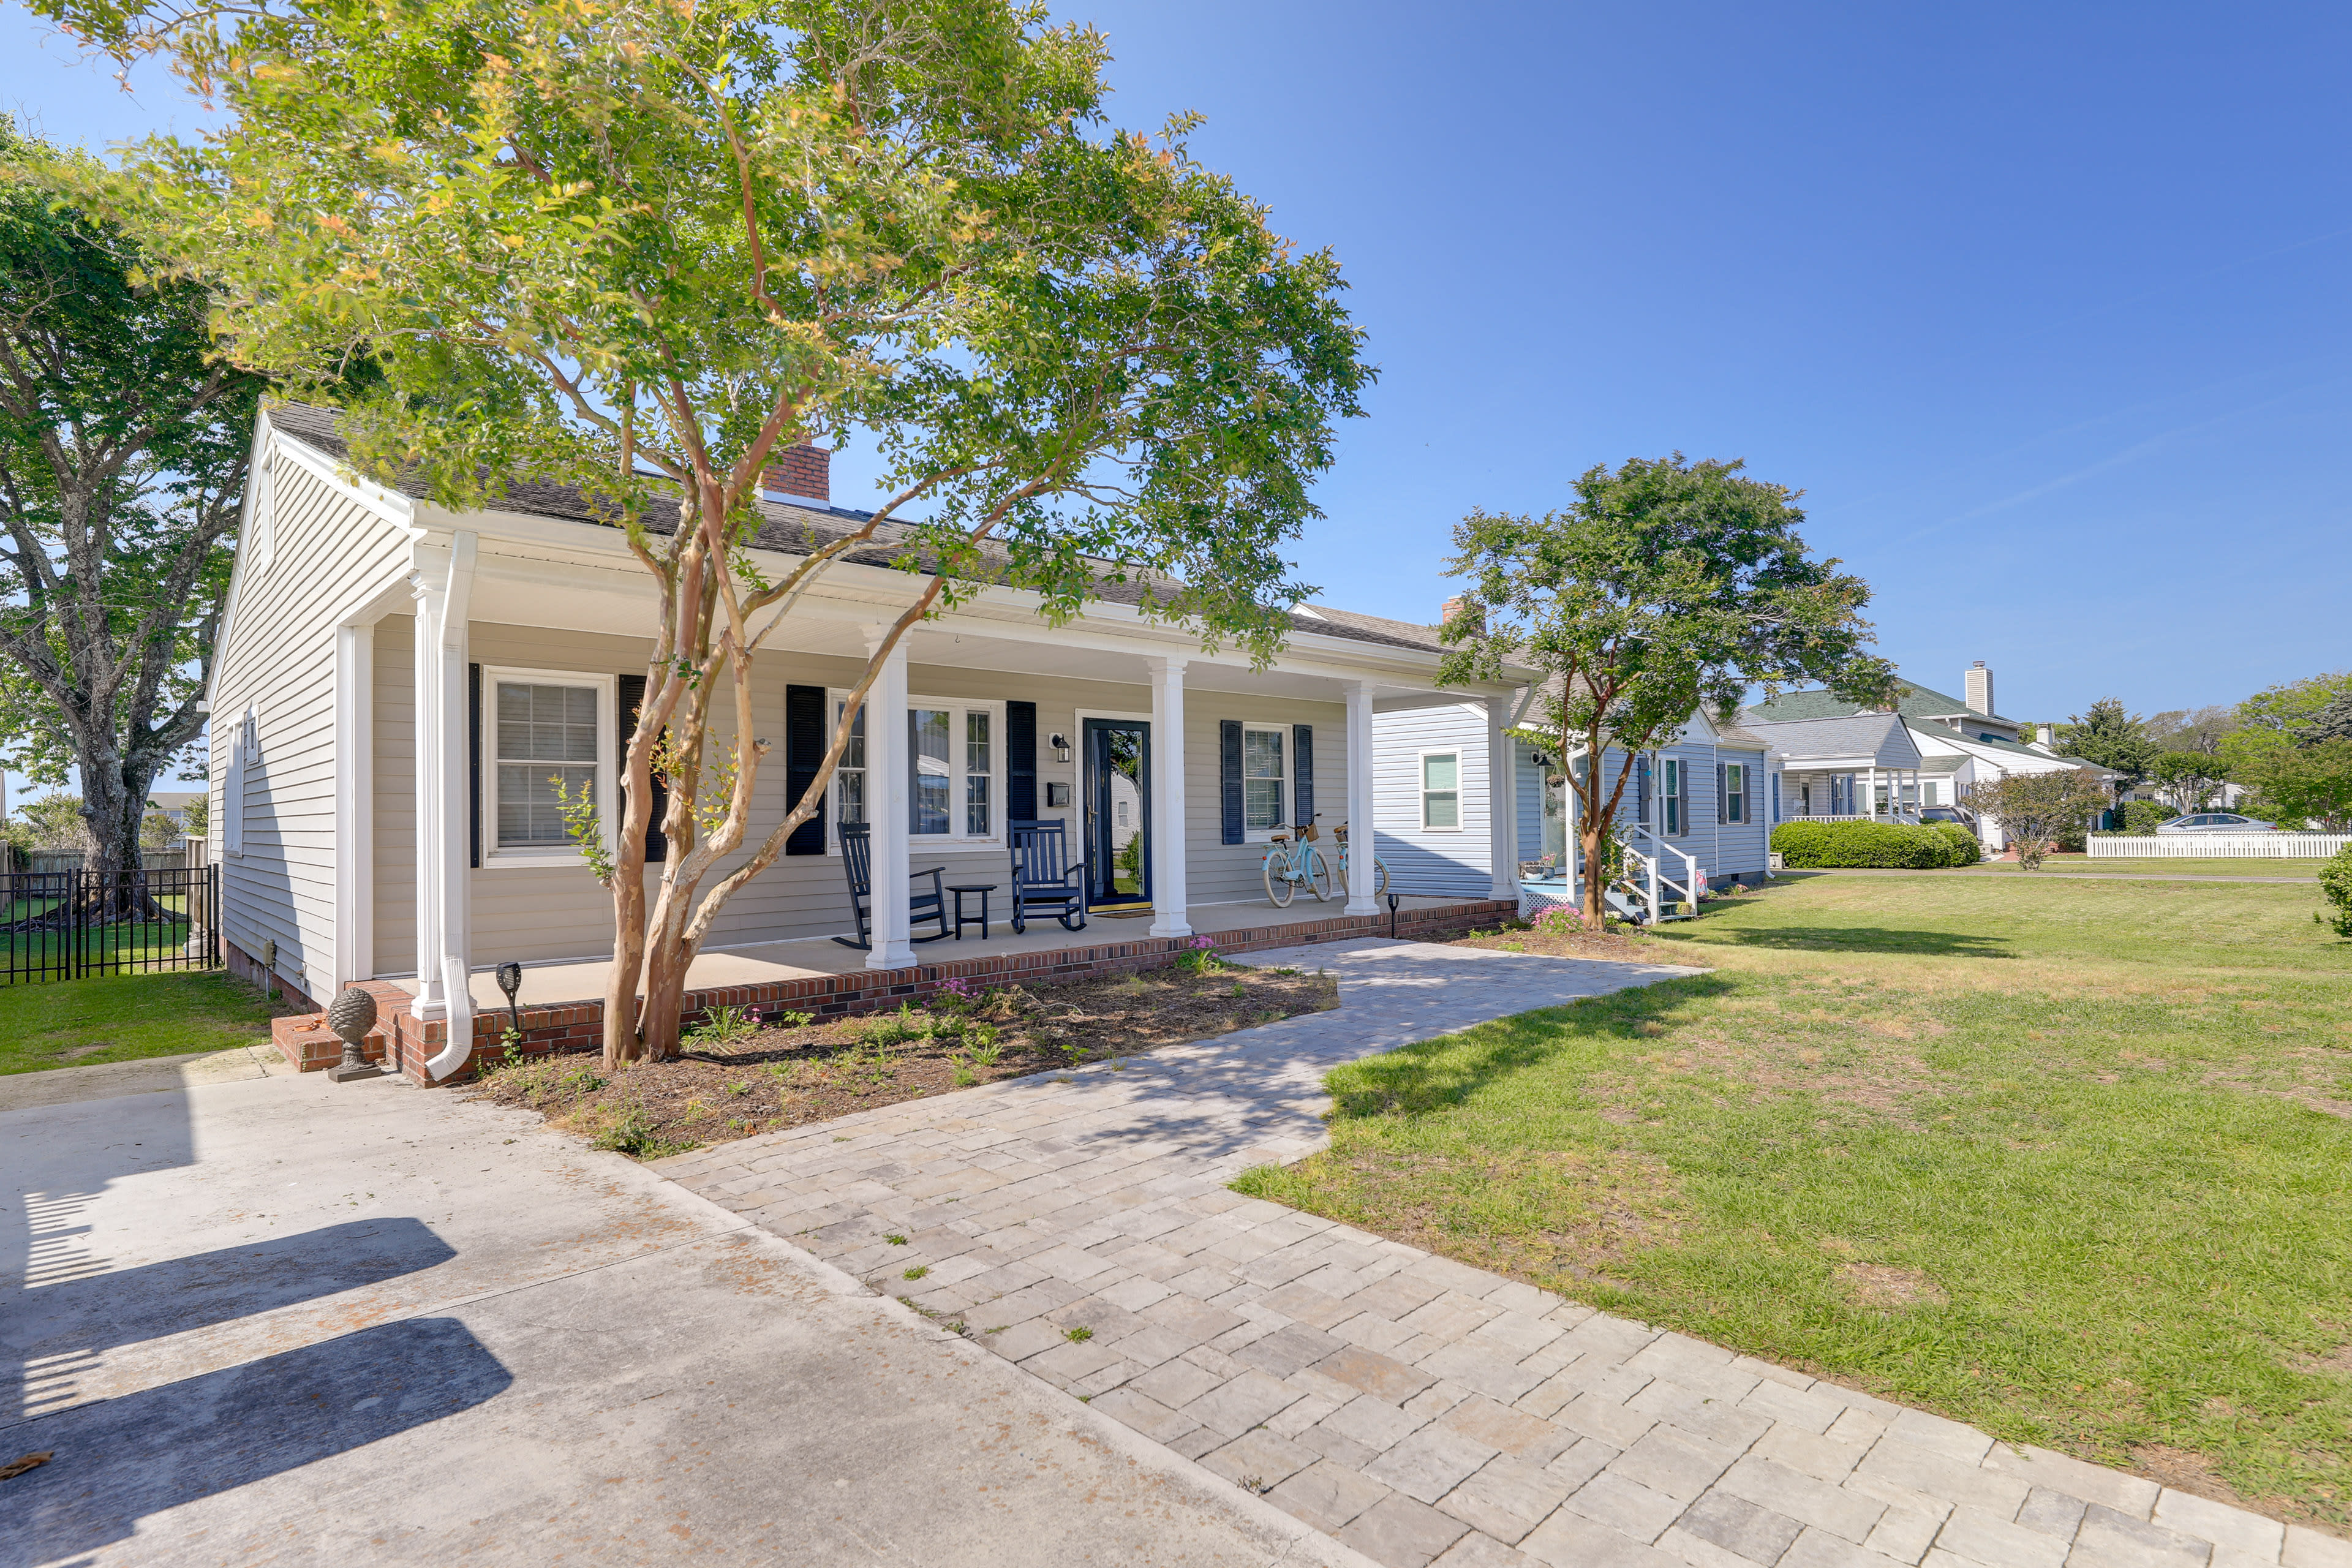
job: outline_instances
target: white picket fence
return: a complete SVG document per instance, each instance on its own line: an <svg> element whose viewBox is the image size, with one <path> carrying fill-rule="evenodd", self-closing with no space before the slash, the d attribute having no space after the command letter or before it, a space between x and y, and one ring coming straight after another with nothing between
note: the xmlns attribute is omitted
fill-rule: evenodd
<svg viewBox="0 0 2352 1568"><path fill-rule="evenodd" d="M2146 835L2094 834L2085 840L2088 858L2323 858L2331 857L2352 843L2352 834L2278 832L2274 833L2190 833Z"/></svg>

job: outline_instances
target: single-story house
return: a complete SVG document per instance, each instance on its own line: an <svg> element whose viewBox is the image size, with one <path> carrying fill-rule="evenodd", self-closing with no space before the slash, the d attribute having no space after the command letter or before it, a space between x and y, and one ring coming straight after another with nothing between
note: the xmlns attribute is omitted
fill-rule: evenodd
<svg viewBox="0 0 2352 1568"><path fill-rule="evenodd" d="M1500 833L1492 829L1485 706L1459 700L1385 708L1374 717L1374 731L1380 757L1377 804L1381 854L1401 890L1462 896L1513 867L1527 872L1570 867L1574 858L1575 796L1549 743L1527 728L1525 711L1516 716L1511 748L1510 810ZM1763 736L1696 712L1669 743L1637 757L1617 818L1636 850L1664 858L1678 879L1693 875L1717 888L1766 874L1776 792L1775 763ZM1622 752L1610 748L1603 765L1621 772L1627 764ZM1435 627L1412 628L1434 637Z"/></svg>
<svg viewBox="0 0 2352 1568"><path fill-rule="evenodd" d="M319 1002L363 981L429 1028L434 1078L464 1065L477 1010L501 1004L488 972L509 960L525 966L525 1004L599 998L612 942L611 903L566 832L557 782L606 803L645 679L656 593L623 537L572 491L519 480L482 510L456 513L351 474L330 413L280 404L258 418L237 557L209 691L213 850L224 869L222 931L233 966ZM995 884L991 921L1003 923L1008 822L1060 821L1105 926L1061 943L1178 940L1271 921L1260 871L1271 833L1298 820L1372 818L1377 714L1435 702L1463 717L1465 764L1507 757L1520 685L1440 690L1434 635L1334 610L1302 608L1279 655L1263 669L1142 616L1135 584L1108 581L1082 617L1055 627L1027 592L991 587L903 639L870 698L893 721L864 724L818 819L726 908L693 977L814 977L839 989L855 968L898 973L918 962L908 926L908 877L940 867L947 886ZM869 649L924 581L892 565L893 530L834 567L754 663L760 731L778 742L759 773L752 843L781 819L812 772ZM828 501L823 451L797 448L791 489L767 498L751 560L772 579L814 539L836 538L866 520ZM838 830L862 821L871 833L876 904L870 952L835 944L855 931ZM1491 921L1491 900L1514 897L1514 867L1506 855L1462 889ZM1370 930L1376 907L1368 878L1343 910ZM967 959L1003 937L919 950ZM1280 920L1333 920L1338 908L1279 910Z"/></svg>

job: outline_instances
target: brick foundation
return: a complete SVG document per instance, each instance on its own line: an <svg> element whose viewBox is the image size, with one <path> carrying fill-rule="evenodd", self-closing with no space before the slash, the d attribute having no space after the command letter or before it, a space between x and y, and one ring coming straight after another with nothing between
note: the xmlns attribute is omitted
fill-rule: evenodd
<svg viewBox="0 0 2352 1568"><path fill-rule="evenodd" d="M322 1005L301 987L280 973L271 974L259 958L247 952L233 942L223 939L224 966L230 973L257 986L273 989L278 998L292 1005L306 1007L315 1011Z"/></svg>
<svg viewBox="0 0 2352 1568"><path fill-rule="evenodd" d="M951 978L981 985L1051 983L1163 967L1177 962L1192 940L1144 937L1137 940L916 964L888 971L863 971L691 991L685 1000L688 1017L712 1007L750 1005L842 1016L890 1009L937 992ZM420 1021L411 1016L409 994L385 981L365 984L379 1004L379 1022L363 1045L369 1060L382 1060L388 1048L400 1070L421 1086L433 1082L425 1063L444 1047L446 1020ZM603 1001L596 999L521 1008L522 1049L528 1055L599 1048L603 1038ZM1244 929L1214 934L1217 952L1233 953L1389 934L1390 918L1385 914ZM1396 932L1401 939L1444 940L1517 915L1509 900L1479 900L1398 912ZM341 1043L315 1013L274 1020L273 1038L290 1061L305 1071L324 1069L341 1060ZM476 1013L469 1060L444 1082L470 1079L485 1058L500 1052L509 1016L501 1005Z"/></svg>

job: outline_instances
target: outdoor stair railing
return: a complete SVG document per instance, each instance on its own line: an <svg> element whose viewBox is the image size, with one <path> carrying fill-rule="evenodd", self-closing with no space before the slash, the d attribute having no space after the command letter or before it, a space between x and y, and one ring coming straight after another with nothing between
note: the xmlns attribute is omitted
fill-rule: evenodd
<svg viewBox="0 0 2352 1568"><path fill-rule="evenodd" d="M1603 900L1625 918L1647 924L1693 917L1706 878L1694 857L1639 824L1620 824L1615 834L1623 857L1623 871L1616 882L1603 890Z"/></svg>

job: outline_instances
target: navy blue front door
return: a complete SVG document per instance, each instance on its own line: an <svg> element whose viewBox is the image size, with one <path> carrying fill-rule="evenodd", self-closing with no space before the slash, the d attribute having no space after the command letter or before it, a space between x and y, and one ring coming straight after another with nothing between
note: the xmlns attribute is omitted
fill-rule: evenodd
<svg viewBox="0 0 2352 1568"><path fill-rule="evenodd" d="M1150 727L1147 721L1090 719L1084 721L1082 736L1086 763L1086 851L1089 865L1089 901L1096 906L1150 901Z"/></svg>

